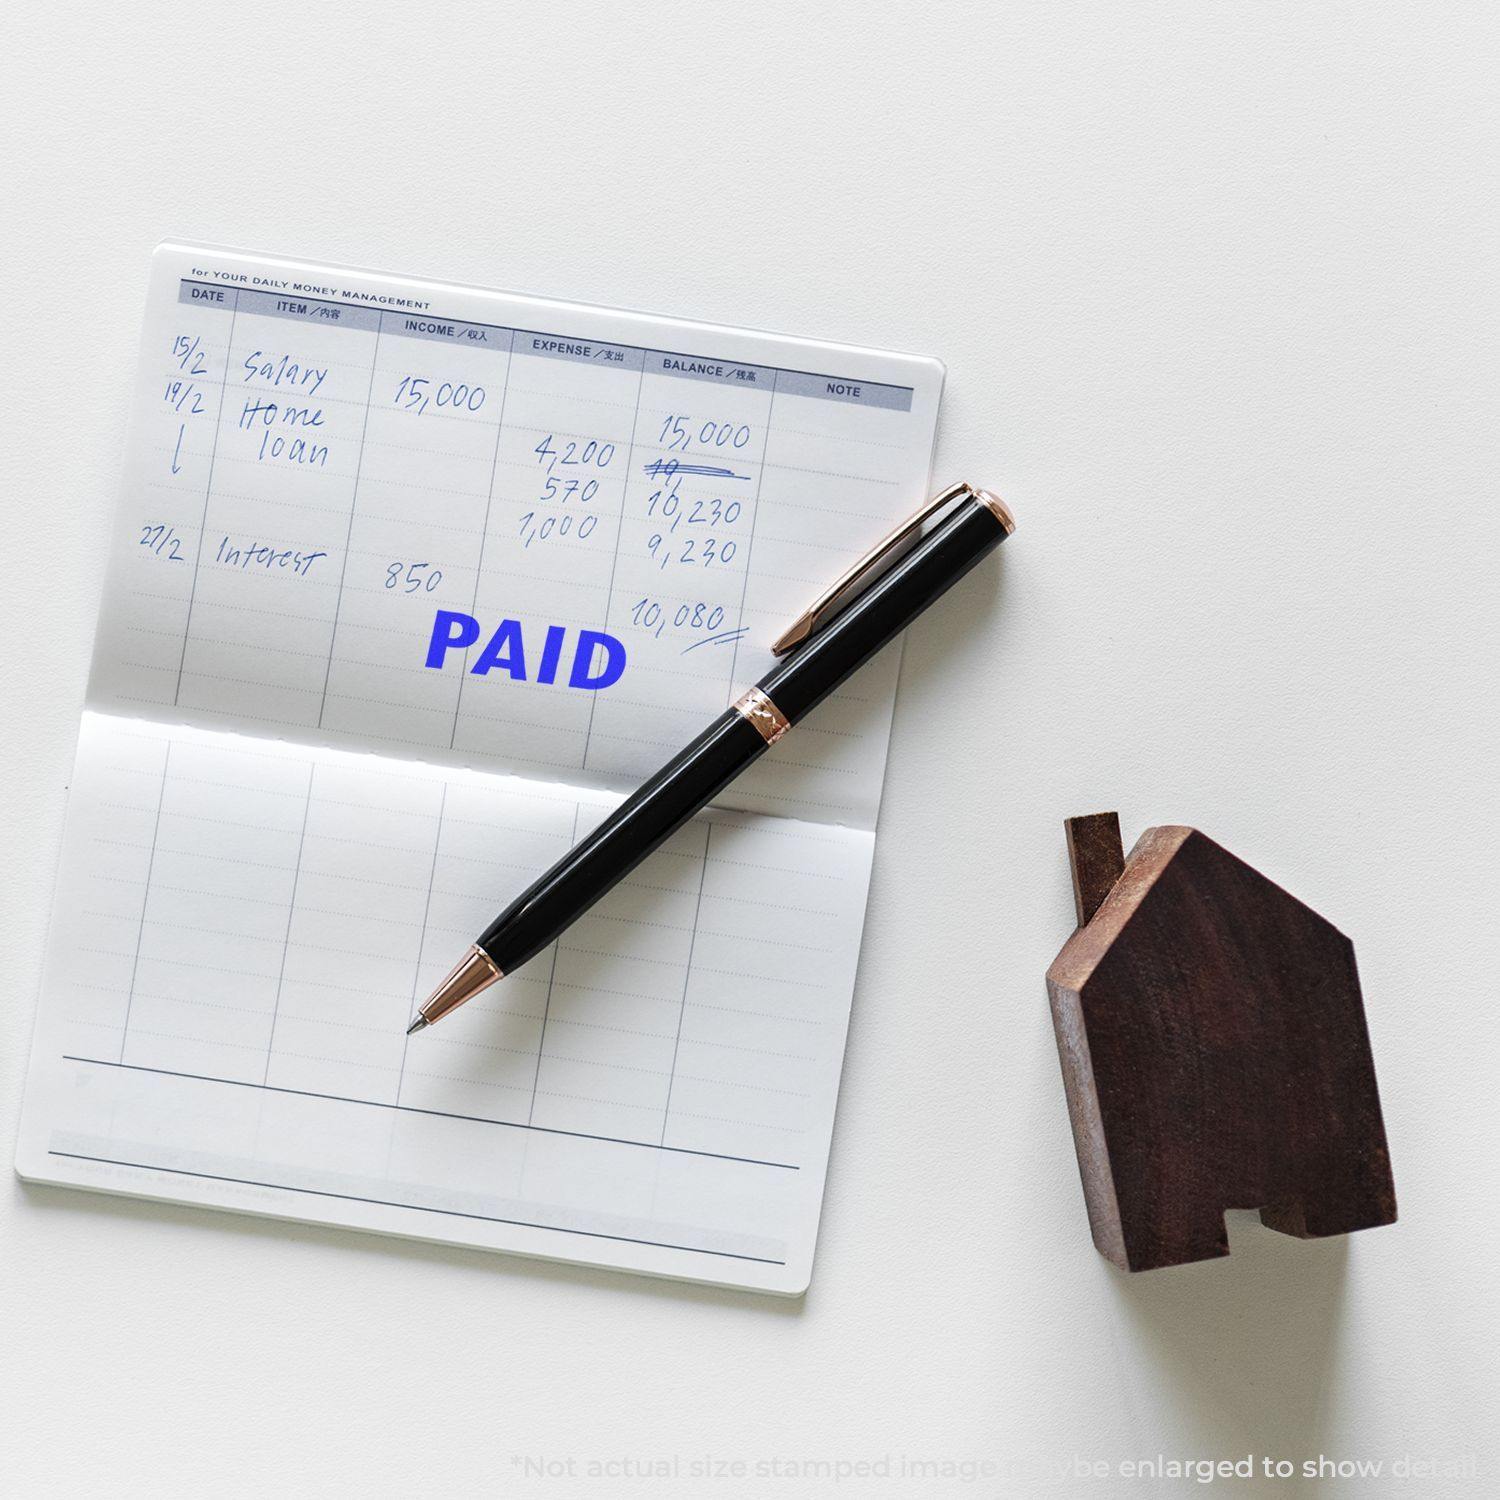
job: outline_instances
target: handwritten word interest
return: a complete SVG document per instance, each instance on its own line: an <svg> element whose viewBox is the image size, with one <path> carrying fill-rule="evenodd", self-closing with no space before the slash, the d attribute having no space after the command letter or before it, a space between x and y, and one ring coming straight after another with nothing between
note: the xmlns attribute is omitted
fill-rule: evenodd
<svg viewBox="0 0 1500 1500"><path fill-rule="evenodd" d="M289 569L297 576L306 576L314 563L328 555L324 551L303 552L293 548L277 548L263 544L234 545L227 534L219 542L215 556L216 562L245 571L257 568L267 571Z"/></svg>

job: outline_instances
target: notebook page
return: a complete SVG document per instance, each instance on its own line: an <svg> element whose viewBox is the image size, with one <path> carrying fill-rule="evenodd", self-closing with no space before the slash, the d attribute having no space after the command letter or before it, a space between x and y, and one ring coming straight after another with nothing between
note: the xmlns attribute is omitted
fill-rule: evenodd
<svg viewBox="0 0 1500 1500"><path fill-rule="evenodd" d="M737 811L704 815L682 830L546 953L435 1029L409 1040L403 1030L413 1006L494 910L495 890L526 881L611 809L611 793L85 714L17 1165L25 1177L785 1293L807 1287L870 869L871 833Z"/></svg>
<svg viewBox="0 0 1500 1500"><path fill-rule="evenodd" d="M897 663L886 654L524 970L413 1043L403 1033L412 1008L488 920L772 663L765 644L853 554L890 528L925 489L942 369L927 360L199 248L163 246L155 261L124 487L85 714L17 1161L23 1176L786 1293L807 1286L857 958Z"/></svg>
<svg viewBox="0 0 1500 1500"><path fill-rule="evenodd" d="M931 360L194 247L162 246L154 261L127 471L88 699L94 709L626 790L651 772L773 665L766 646L849 561L911 510L926 491L942 370ZM898 658L887 651L726 796L729 805L874 828Z"/></svg>

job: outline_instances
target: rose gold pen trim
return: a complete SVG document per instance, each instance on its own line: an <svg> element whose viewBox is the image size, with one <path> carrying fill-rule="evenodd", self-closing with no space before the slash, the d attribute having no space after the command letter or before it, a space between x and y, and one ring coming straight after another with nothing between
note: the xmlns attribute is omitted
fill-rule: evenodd
<svg viewBox="0 0 1500 1500"><path fill-rule="evenodd" d="M1013 514L1008 506L1001 498L986 490L977 489L973 491L975 499L991 511L1004 527L1007 537L1013 534L1016 525Z"/></svg>
<svg viewBox="0 0 1500 1500"><path fill-rule="evenodd" d="M762 735L768 746L774 745L791 727L790 721L767 695L760 688L752 688L733 705L734 710L747 720Z"/></svg>
<svg viewBox="0 0 1500 1500"><path fill-rule="evenodd" d="M432 1024L502 978L502 971L481 947L474 945L462 958L419 1010L408 1029L408 1035Z"/></svg>
<svg viewBox="0 0 1500 1500"><path fill-rule="evenodd" d="M897 550L917 537L923 525L939 512L957 501L973 498L986 505L1010 531L1014 521L1007 522L1008 513L1000 502L963 482L950 486L926 501L915 514L903 521L846 569L771 645L772 655L784 656L842 610L848 596L882 562L890 558Z"/></svg>

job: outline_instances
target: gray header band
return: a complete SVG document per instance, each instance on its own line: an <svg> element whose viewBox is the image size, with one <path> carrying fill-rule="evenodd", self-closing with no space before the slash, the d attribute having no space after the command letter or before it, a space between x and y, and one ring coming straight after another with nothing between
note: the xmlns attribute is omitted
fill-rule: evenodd
<svg viewBox="0 0 1500 1500"><path fill-rule="evenodd" d="M566 360L610 369L638 371L642 368L643 351L637 348L583 339L517 330L514 335L513 353Z"/></svg>
<svg viewBox="0 0 1500 1500"><path fill-rule="evenodd" d="M717 382L749 389L762 389L769 394L776 384L777 372L774 368L742 364L699 356L690 356L649 349L645 354L645 373Z"/></svg>
<svg viewBox="0 0 1500 1500"><path fill-rule="evenodd" d="M381 312L380 330L383 335L394 335L431 340L469 348L509 353L512 346L513 332L508 329L432 317L426 314L386 311Z"/></svg>
<svg viewBox="0 0 1500 1500"><path fill-rule="evenodd" d="M910 388L898 387L871 382L782 370L778 376L776 388L778 394L790 394L853 403L866 406L910 412L913 392Z"/></svg>
<svg viewBox="0 0 1500 1500"><path fill-rule="evenodd" d="M308 323L426 339L466 347L561 359L608 369L637 371L903 412L912 410L913 388L786 369L742 364L732 361L467 322L427 314L376 308L248 288L203 283L185 279L180 282L178 302L185 305L213 306Z"/></svg>
<svg viewBox="0 0 1500 1500"><path fill-rule="evenodd" d="M297 295L240 288L209 286L184 281L181 285L178 302L190 304L215 305L231 308L238 314L254 314L281 318L333 328L377 331L380 315L379 309L336 303Z"/></svg>

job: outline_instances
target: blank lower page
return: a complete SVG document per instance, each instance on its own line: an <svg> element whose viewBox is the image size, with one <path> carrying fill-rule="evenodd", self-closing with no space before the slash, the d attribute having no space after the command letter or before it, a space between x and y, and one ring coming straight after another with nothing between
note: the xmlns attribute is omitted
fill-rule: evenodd
<svg viewBox="0 0 1500 1500"><path fill-rule="evenodd" d="M413 1006L490 915L495 893L550 862L611 808L609 794L86 715L71 802L54 934L18 1162L24 1176L793 1294L807 1287L866 895L871 834L739 811L705 815L681 831L535 962L427 1034L403 1036Z"/></svg>
<svg viewBox="0 0 1500 1500"><path fill-rule="evenodd" d="M913 509L927 487L942 367L920 358L197 247L162 246L153 266L125 474L81 734L17 1160L26 1177L786 1293L808 1285L859 948L898 660L887 651L543 954L440 1026L406 1039L411 1011L495 914L772 665L767 644L833 575Z"/></svg>

